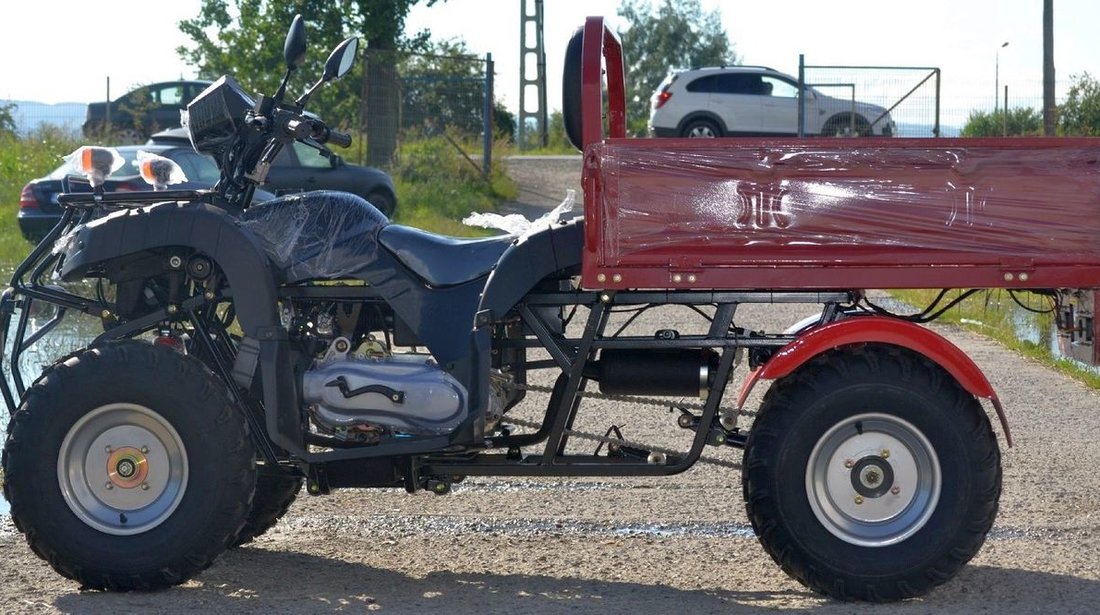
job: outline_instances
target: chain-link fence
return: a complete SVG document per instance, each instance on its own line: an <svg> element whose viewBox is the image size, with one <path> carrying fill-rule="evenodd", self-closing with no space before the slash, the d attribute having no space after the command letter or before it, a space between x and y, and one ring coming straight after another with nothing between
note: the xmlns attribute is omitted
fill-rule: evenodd
<svg viewBox="0 0 1100 615"><path fill-rule="evenodd" d="M896 135L906 137L960 136L971 121L971 134L983 136L1002 135L1042 134L1043 89L1041 80L1027 81L1001 81L963 78L958 75L943 76L935 67L884 67L805 65L802 70L804 82L822 95L842 100L857 114L873 105L887 111L896 125ZM804 131L806 135L820 134L821 122L813 116L823 107L808 96ZM1057 101L1062 102L1070 86L1068 81L1056 83Z"/></svg>
<svg viewBox="0 0 1100 615"><path fill-rule="evenodd" d="M850 134L860 134L866 131L876 135L886 132L897 136L914 137L943 136L941 121L941 77L939 69L932 67L882 67L816 66L806 65L801 72L805 85L812 88L810 95L803 97L801 132L806 135L837 134L840 128L846 128ZM888 127L884 124L892 120L895 125Z"/></svg>

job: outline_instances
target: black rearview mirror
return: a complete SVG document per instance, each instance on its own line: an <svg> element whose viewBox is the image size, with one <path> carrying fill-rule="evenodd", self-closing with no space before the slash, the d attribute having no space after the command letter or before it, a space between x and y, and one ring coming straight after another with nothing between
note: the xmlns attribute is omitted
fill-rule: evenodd
<svg viewBox="0 0 1100 615"><path fill-rule="evenodd" d="M346 74L350 69L354 62L358 46L358 38L352 37L341 42L332 52L326 61L323 73L319 80L294 103L300 106L303 105L322 85Z"/></svg>
<svg viewBox="0 0 1100 615"><path fill-rule="evenodd" d="M358 38L352 37L341 42L332 52L326 61L322 78L323 81L327 81L341 77L349 71L354 62L357 51L358 43Z"/></svg>
<svg viewBox="0 0 1100 615"><path fill-rule="evenodd" d="M284 57L288 67L291 71L301 65L304 60L307 49L306 35L304 21L301 15L297 14L294 18L287 35L284 45Z"/></svg>

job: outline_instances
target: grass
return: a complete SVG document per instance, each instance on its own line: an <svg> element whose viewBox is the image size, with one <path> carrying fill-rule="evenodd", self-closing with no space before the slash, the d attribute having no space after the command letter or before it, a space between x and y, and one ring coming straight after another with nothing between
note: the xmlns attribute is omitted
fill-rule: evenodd
<svg viewBox="0 0 1100 615"><path fill-rule="evenodd" d="M1017 334L1017 320L1027 312L1014 301L1008 291L1003 289L992 289L971 296L946 312L940 317L939 321L954 324L996 340L1004 346L1040 362L1095 389L1100 389L1100 374L1085 368L1074 361L1052 354L1049 343L1036 343L1020 339ZM902 290L889 292L894 298L914 306L927 306L939 291L933 290ZM1033 310L1048 310L1051 304L1046 298L1026 292L1017 292L1016 296L1024 306ZM1042 341L1048 340L1046 336L1053 328L1054 313L1029 314L1040 331ZM957 297L963 291L953 291L945 299L944 306L947 300Z"/></svg>
<svg viewBox="0 0 1100 615"><path fill-rule="evenodd" d="M81 143L56 128L43 127L24 137L0 131L0 261L10 263L18 262L27 254L32 246L20 235L16 222L19 198L22 189L29 180L43 176L58 166L62 157L76 149Z"/></svg>
<svg viewBox="0 0 1100 615"><path fill-rule="evenodd" d="M460 220L471 213L493 212L501 200L513 198L519 193L516 184L508 175L502 159L493 159L491 175L486 179L456 145L455 141L442 137L433 137L404 143L400 149L397 163L392 171L399 199L395 222L449 235L474 236L489 234L486 230L463 225Z"/></svg>

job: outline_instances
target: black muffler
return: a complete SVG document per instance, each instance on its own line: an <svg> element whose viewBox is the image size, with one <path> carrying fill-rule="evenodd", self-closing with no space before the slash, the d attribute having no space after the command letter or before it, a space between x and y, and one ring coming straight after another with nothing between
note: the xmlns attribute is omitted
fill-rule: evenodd
<svg viewBox="0 0 1100 615"><path fill-rule="evenodd" d="M615 395L696 396L705 397L713 383L720 355L713 349L603 349L600 354L600 358L585 369L585 377L597 381L601 392Z"/></svg>

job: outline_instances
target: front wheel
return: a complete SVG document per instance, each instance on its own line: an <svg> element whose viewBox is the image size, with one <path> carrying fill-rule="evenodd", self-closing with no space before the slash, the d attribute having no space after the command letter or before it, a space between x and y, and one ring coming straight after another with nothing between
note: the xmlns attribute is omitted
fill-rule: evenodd
<svg viewBox="0 0 1100 615"><path fill-rule="evenodd" d="M3 455L4 492L11 505L12 522L25 534L31 548L63 575L91 588L118 590L153 589L181 583L208 566L237 535L246 518L255 483L254 453L243 416L233 405L225 385L196 360L168 348L135 341L120 341L85 350L55 364L32 386L10 424Z"/></svg>
<svg viewBox="0 0 1100 615"><path fill-rule="evenodd" d="M764 548L786 572L810 588L837 598L883 601L919 596L951 578L980 548L997 512L1001 482L1000 455L990 424L979 403L940 368L924 358L894 347L874 346L844 348L824 354L772 386L746 444L743 485L748 515Z"/></svg>

